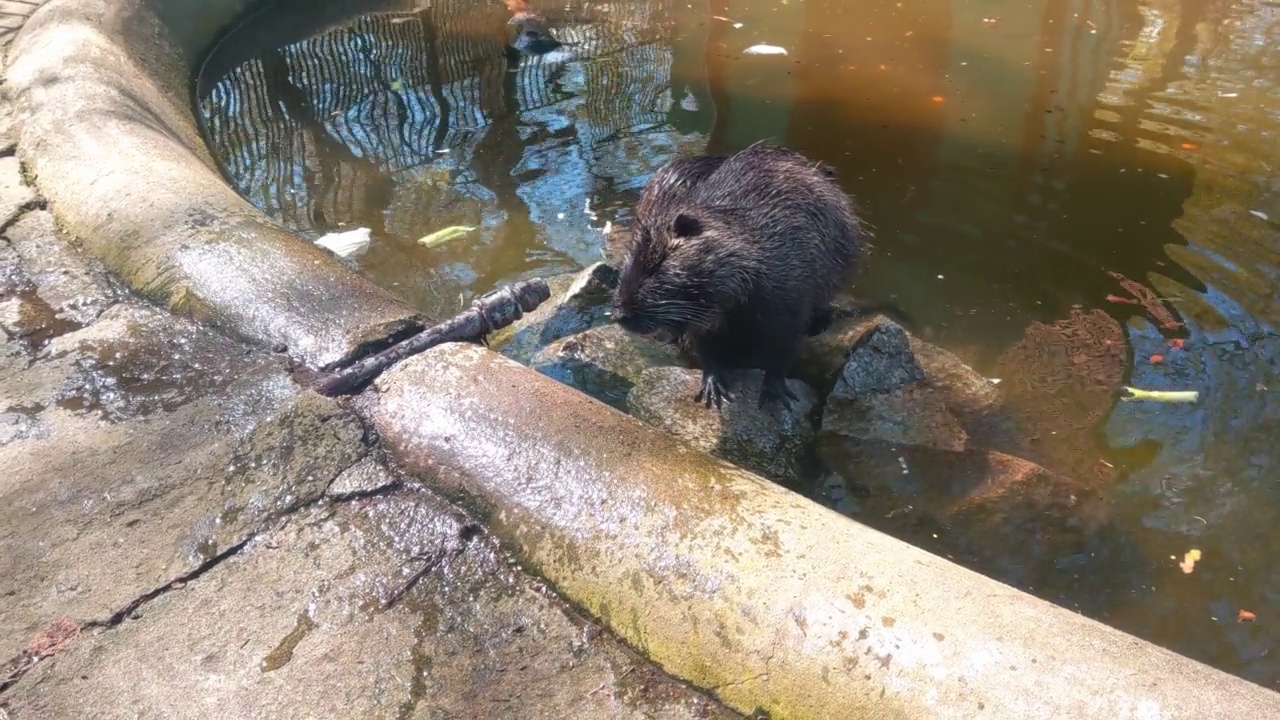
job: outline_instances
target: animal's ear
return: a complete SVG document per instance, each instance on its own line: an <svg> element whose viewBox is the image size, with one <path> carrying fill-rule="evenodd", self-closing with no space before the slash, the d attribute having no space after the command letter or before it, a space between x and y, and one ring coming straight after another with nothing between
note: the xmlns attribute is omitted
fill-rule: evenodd
<svg viewBox="0 0 1280 720"><path fill-rule="evenodd" d="M675 218L672 224L672 233L675 237L682 238L694 237L702 233L703 227L701 221L694 217L684 213L680 213Z"/></svg>

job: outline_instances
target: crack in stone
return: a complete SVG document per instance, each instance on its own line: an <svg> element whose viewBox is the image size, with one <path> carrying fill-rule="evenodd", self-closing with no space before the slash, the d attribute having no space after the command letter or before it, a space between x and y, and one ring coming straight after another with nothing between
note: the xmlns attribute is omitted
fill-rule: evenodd
<svg viewBox="0 0 1280 720"><path fill-rule="evenodd" d="M47 209L47 200L41 196L37 196L31 200L24 203L17 208L11 218L0 226L0 234L6 233L29 213Z"/></svg>
<svg viewBox="0 0 1280 720"><path fill-rule="evenodd" d="M111 629L121 624L144 605L166 594L172 590L180 589L239 552L257 535L251 534L242 541L202 563L193 570L177 577L132 600L128 604L105 619L88 621L80 626L80 631L91 629ZM4 664L8 669L8 674L0 680L0 695L16 685L24 675L37 665L44 658L31 655L24 651Z"/></svg>

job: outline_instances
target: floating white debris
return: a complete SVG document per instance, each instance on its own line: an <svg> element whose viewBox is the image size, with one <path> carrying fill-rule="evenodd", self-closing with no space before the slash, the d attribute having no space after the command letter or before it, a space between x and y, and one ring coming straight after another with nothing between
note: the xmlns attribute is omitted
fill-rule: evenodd
<svg viewBox="0 0 1280 720"><path fill-rule="evenodd" d="M733 28L738 29L742 28L744 26L743 23L734 21L726 17L720 16L712 16L714 19L730 23Z"/></svg>
<svg viewBox="0 0 1280 720"><path fill-rule="evenodd" d="M1225 98L1233 98L1238 97L1238 93L1230 92L1232 93L1218 93L1218 97Z"/></svg>
<svg viewBox="0 0 1280 720"><path fill-rule="evenodd" d="M787 49L781 47L762 43L746 48L743 52L744 55L788 55Z"/></svg>
<svg viewBox="0 0 1280 720"><path fill-rule="evenodd" d="M1001 378L988 378L988 381L994 385L995 384L999 384L1002 380Z"/></svg>
<svg viewBox="0 0 1280 720"><path fill-rule="evenodd" d="M343 258L356 257L366 252L371 243L371 230L367 228L358 228L348 231L329 233L316 240L315 244L324 248Z"/></svg>
<svg viewBox="0 0 1280 720"><path fill-rule="evenodd" d="M611 234L612 229L612 225L611 221L606 221L602 229L603 235L608 236Z"/></svg>
<svg viewBox="0 0 1280 720"><path fill-rule="evenodd" d="M1253 215L1265 221L1269 220L1269 215L1263 211L1255 210L1248 211Z"/></svg>
<svg viewBox="0 0 1280 720"><path fill-rule="evenodd" d="M471 226L451 226L425 236L419 239L418 243L428 247L438 245L478 229Z"/></svg>

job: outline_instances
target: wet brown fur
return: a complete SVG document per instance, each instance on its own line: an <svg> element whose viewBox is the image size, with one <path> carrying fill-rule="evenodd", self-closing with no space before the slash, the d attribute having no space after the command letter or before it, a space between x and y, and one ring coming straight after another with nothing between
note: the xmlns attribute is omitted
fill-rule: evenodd
<svg viewBox="0 0 1280 720"><path fill-rule="evenodd" d="M625 329L676 344L697 360L704 371L698 400L718 406L729 398L728 371L734 368L758 368L766 371L760 406L793 398L784 381L797 356L801 339L822 329L830 319L830 302L855 270L866 234L853 202L834 180L830 169L788 149L758 143L733 156L679 158L662 167L647 184L638 203L613 308L614 317Z"/></svg>

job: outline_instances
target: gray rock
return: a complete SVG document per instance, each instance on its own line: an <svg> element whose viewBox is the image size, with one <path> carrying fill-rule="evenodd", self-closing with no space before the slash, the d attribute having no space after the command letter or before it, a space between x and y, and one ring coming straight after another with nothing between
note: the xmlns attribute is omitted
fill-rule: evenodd
<svg viewBox="0 0 1280 720"><path fill-rule="evenodd" d="M874 340L905 364L902 371L917 375L911 364L922 373L925 381L940 393L951 410L965 417L977 416L996 411L1002 401L997 387L952 353L913 336L891 320L879 314L838 320L825 333L804 340L796 375L821 391L830 392L846 369L851 353L873 331L888 329L891 335ZM908 364L903 356L902 339L904 335L912 362ZM895 361L890 357L881 360Z"/></svg>
<svg viewBox="0 0 1280 720"><path fill-rule="evenodd" d="M817 401L816 393L799 380L788 380L788 386L800 398L789 413L760 411L757 406L764 373L758 370L740 371L731 379L734 402L726 402L721 410L709 409L693 400L700 387L700 371L674 367L651 368L640 374L628 398L631 413L643 421L679 437L694 447L780 482L793 481L802 476L804 465L810 454L815 431L810 415Z"/></svg>
<svg viewBox="0 0 1280 720"><path fill-rule="evenodd" d="M554 341L576 334L605 323L607 309L618 280L617 271L601 261L575 274L554 277L548 280L552 290L552 299L510 326L494 333L490 340L490 346L518 362L528 364L537 352Z"/></svg>
<svg viewBox="0 0 1280 720"><path fill-rule="evenodd" d="M329 486L325 493L328 497L340 500L381 491L397 484L397 480L386 467L385 465L371 457L367 457L358 463L339 474Z"/></svg>
<svg viewBox="0 0 1280 720"><path fill-rule="evenodd" d="M919 445L958 451L965 448L969 436L964 428L932 389L919 385L906 386L887 391L852 394L845 385L840 385L829 398L822 419L822 433L908 445Z"/></svg>
<svg viewBox="0 0 1280 720"><path fill-rule="evenodd" d="M38 295L53 308L59 318L83 325L91 322L120 298L121 294L106 272L70 246L60 237L51 214L44 210L27 213L5 233L20 257L28 275L36 287Z"/></svg>
<svg viewBox="0 0 1280 720"><path fill-rule="evenodd" d="M867 333L877 328L884 318L878 315L838 320L825 332L817 336L805 338L802 343L796 369L796 376L825 395L831 391L849 357L852 348L858 345Z"/></svg>
<svg viewBox="0 0 1280 720"><path fill-rule="evenodd" d="M38 197L34 190L23 182L20 162L16 156L0 157L0 227L7 226L24 211L30 208Z"/></svg>
<svg viewBox="0 0 1280 720"><path fill-rule="evenodd" d="M905 330L895 323L885 320L863 337L861 341L851 349L850 355L842 370L835 392L847 398L865 394L888 392L905 386L923 383L926 379L924 372L912 353L909 338Z"/></svg>
<svg viewBox="0 0 1280 720"><path fill-rule="evenodd" d="M604 325L556 341L536 354L530 363L532 367L547 376L574 387L599 400L624 411L628 410L627 396L641 373L652 367L675 366L685 365L675 348L630 333L615 325Z"/></svg>
<svg viewBox="0 0 1280 720"><path fill-rule="evenodd" d="M1000 399L991 384L946 351L913 338L897 324L882 317L850 326L843 334L857 337L824 408L821 432L853 438L958 451L966 447L970 439L964 423L970 421L981 424L984 415L994 409Z"/></svg>

